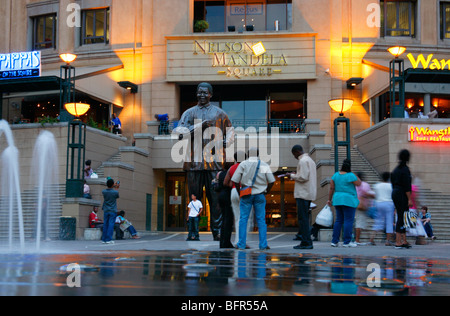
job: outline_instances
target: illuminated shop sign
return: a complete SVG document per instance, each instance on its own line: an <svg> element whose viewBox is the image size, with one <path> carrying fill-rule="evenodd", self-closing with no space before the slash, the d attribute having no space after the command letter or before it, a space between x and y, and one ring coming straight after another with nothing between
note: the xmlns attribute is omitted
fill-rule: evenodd
<svg viewBox="0 0 450 316"><path fill-rule="evenodd" d="M0 80L5 79L13 79L35 77L39 77L41 74L41 51L34 51L32 52L26 52L6 54L0 54Z"/></svg>
<svg viewBox="0 0 450 316"><path fill-rule="evenodd" d="M224 69L218 70L217 74L240 79L246 77L269 77L274 74L282 72L282 68L288 66L287 60L285 54L275 54L268 52L262 42L255 43L251 42L214 42L200 41L194 40L194 55L202 54L211 56L211 67L219 67Z"/></svg>
<svg viewBox="0 0 450 316"><path fill-rule="evenodd" d="M429 54L426 59L423 54L418 55L416 59L410 52L407 56L412 65L413 68L416 69L421 65L423 69L440 70L444 70L445 68L450 69L450 59L448 60L443 59L439 60L435 58L433 54Z"/></svg>
<svg viewBox="0 0 450 316"><path fill-rule="evenodd" d="M433 142L446 143L450 143L450 126L442 125L434 125L430 126L424 125L409 125L408 130L408 140L411 142Z"/></svg>

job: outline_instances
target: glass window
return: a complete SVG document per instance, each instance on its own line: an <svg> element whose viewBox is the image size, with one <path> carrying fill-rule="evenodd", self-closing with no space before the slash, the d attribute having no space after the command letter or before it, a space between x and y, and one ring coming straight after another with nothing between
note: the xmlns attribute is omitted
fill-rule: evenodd
<svg viewBox="0 0 450 316"><path fill-rule="evenodd" d="M232 122L234 126L240 126L244 128L244 129L252 126L256 128L263 127L267 127L267 102L264 100L248 100L246 101L222 101L222 108L227 114Z"/></svg>
<svg viewBox="0 0 450 316"><path fill-rule="evenodd" d="M266 31L287 30L291 30L292 12L292 0L238 0L216 1L195 0L194 5L194 25L200 20L206 20L209 24L209 29L203 30L194 26L194 32L221 32Z"/></svg>
<svg viewBox="0 0 450 316"><path fill-rule="evenodd" d="M450 2L441 2L440 7L440 23L441 31L440 35L441 39L449 39L450 37Z"/></svg>
<svg viewBox="0 0 450 316"><path fill-rule="evenodd" d="M406 1L400 0L382 0L381 3L381 36L407 36L414 37L415 35L416 2L410 0Z"/></svg>
<svg viewBox="0 0 450 316"><path fill-rule="evenodd" d="M286 4L286 0L267 0L267 25L266 30L270 31L283 30L289 30L291 26L291 18L287 16L291 11L290 9L291 3Z"/></svg>
<svg viewBox="0 0 450 316"><path fill-rule="evenodd" d="M224 1L206 1L205 4L206 20L209 25L208 32L225 32L225 8Z"/></svg>
<svg viewBox="0 0 450 316"><path fill-rule="evenodd" d="M46 15L33 18L33 49L38 50L49 48L56 48L56 14L52 14L50 15Z"/></svg>
<svg viewBox="0 0 450 316"><path fill-rule="evenodd" d="M110 12L109 8L104 8L106 9L88 10L83 11L83 16L82 39L82 45L100 43L109 44L109 26Z"/></svg>
<svg viewBox="0 0 450 316"><path fill-rule="evenodd" d="M281 133L298 133L303 132L302 127L303 121L307 118L306 95L306 84L237 84L235 85L213 85L214 93L211 100L211 104L221 107L227 114L235 127L241 127L245 129L249 127L254 127L258 130L261 127L279 127ZM197 86L186 85L180 86L181 114L193 106L197 104L195 92Z"/></svg>

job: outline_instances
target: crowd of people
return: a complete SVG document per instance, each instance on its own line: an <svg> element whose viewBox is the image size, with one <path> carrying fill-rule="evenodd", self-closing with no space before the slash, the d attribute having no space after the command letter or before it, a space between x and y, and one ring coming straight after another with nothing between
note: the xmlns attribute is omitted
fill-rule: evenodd
<svg viewBox="0 0 450 316"><path fill-rule="evenodd" d="M392 173L386 172L382 174L382 181L374 185L373 191L368 183L364 181L364 175L360 173L356 175L351 170L351 160L345 159L340 170L333 175L330 185L328 206L334 205L336 212L336 218L333 228L332 247L337 247L339 242L342 228L343 228L343 247L354 247L367 244L360 241L361 231L367 229L368 217L373 218L374 222L369 243L374 246L377 233L385 233L386 237L385 246L393 246L397 249L407 249L411 247L406 238L408 232L410 236L435 238L432 230L431 219L427 206L421 206L421 211L419 215L419 203L417 195L418 187L412 184L412 178L408 163L410 159L410 152L405 149L398 153L399 163Z"/></svg>
<svg viewBox="0 0 450 316"><path fill-rule="evenodd" d="M382 173L382 181L371 187L361 172L356 173L352 172L350 160L345 159L339 171L333 175L330 184L328 206L335 208L335 215L331 247L338 247L342 237L342 247L355 247L365 245L376 245L375 240L378 234L385 234L385 246L392 246L399 250L412 247L407 241L406 236L422 236L435 239L427 206L419 206L416 186L412 184L412 177L408 165L410 154L407 149L399 152L399 165L391 172ZM251 212L254 211L259 234L259 249L270 249L267 243L267 227L265 219L266 194L270 192L275 180L269 166L259 159L258 150L253 148L247 155L241 151L235 154L235 165L226 165L213 182L214 189L219 195L219 203L223 218L220 236L220 248L248 249L247 238L250 227ZM286 174L295 182L293 195L297 203L298 231L294 239L301 242L293 249L313 249L313 240L317 240L317 230L324 228L317 224L310 228L309 215L311 204L316 198L317 190L316 165L299 144L292 148L292 154L299 161L296 172ZM189 234L187 240L199 240L198 220L203 210L203 206L196 196L192 194L192 200L189 204ZM364 230L370 230L370 242L362 242L361 235ZM411 211L416 219L413 224L408 226L406 222ZM232 240L233 222L235 229L234 246ZM373 226L369 228L369 218L373 218Z"/></svg>
<svg viewBox="0 0 450 316"><path fill-rule="evenodd" d="M428 207L424 205L419 206L417 186L412 184L412 178L408 163L411 155L407 149L399 152L399 165L391 172L382 173L382 181L372 187L364 180L364 174L351 172L351 160L345 159L339 171L334 174L330 182L329 197L327 205L335 208L335 215L331 247L338 247L342 235L343 247L354 247L368 244L373 245L378 234L385 234L385 246L394 246L397 250L412 247L406 240L407 232L414 236L424 236L435 240ZM270 249L267 240L266 209L266 198L275 183L275 178L269 166L259 158L259 150L253 147L248 153L238 152L234 155L234 164L225 164L224 169L218 173L212 182L212 187L218 196L219 206L222 216L222 224L220 230L220 248L248 249L247 235L253 228L253 216L256 220L259 237L259 249L263 250ZM293 249L313 249L313 240L317 240L317 231L321 228L327 228L315 224L310 228L310 208L317 194L316 164L303 150L302 146L297 145L292 148L292 154L298 160L297 171L285 174L295 181L293 194L297 204L298 230L294 239L301 242ZM123 232L128 230L134 240L138 238L136 230L124 216L124 211L117 211L118 190L121 183L115 183L113 179L107 179L107 189L102 191L103 199L104 221L99 220L97 206L89 216L89 227L94 228L102 228L102 243L115 243L112 241L114 230L118 240L123 238ZM187 215L188 231L187 241L199 241L199 219L205 208L195 194L191 194ZM415 225L406 225L407 216L412 209L415 213ZM361 234L363 230L371 230L369 243L361 242ZM86 180L92 175L90 161L86 161ZM368 218L373 218L373 228L368 228ZM233 226L236 234L232 242Z"/></svg>

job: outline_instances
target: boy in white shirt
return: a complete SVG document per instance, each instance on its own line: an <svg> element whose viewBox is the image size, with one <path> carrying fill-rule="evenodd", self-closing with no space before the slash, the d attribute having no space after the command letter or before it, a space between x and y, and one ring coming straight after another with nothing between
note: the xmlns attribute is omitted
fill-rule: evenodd
<svg viewBox="0 0 450 316"><path fill-rule="evenodd" d="M188 223L189 231L188 235L187 240L188 241L192 240L199 241L199 223L200 215L203 210L203 206L201 202L202 201L197 200L197 198L195 194L191 195L192 200L188 205L189 212L188 217Z"/></svg>

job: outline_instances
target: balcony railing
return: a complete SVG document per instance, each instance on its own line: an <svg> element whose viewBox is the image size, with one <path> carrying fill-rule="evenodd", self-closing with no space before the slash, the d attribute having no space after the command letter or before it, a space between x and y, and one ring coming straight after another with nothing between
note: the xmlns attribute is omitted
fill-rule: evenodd
<svg viewBox="0 0 450 316"><path fill-rule="evenodd" d="M304 133L305 128L304 119L270 119L268 120L234 120L233 125L235 128L240 127L245 130L250 127L254 127L258 132L260 128L267 128L269 133L271 132L271 128L278 128L279 133L287 134L288 133Z"/></svg>
<svg viewBox="0 0 450 316"><path fill-rule="evenodd" d="M278 128L279 133L285 134L292 133L304 133L305 129L305 123L303 119L272 119L268 120L233 120L232 124L236 128L240 127L246 130L251 127L256 129L257 133L261 128L267 128L267 133L271 133L271 128ZM168 121L164 122L161 122L158 131L159 135L169 135L173 129L177 127L179 121Z"/></svg>

